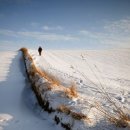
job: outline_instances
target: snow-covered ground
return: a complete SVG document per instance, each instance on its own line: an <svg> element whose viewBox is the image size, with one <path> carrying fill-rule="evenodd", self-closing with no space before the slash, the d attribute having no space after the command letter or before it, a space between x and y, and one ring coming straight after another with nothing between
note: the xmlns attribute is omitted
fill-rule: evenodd
<svg viewBox="0 0 130 130"><path fill-rule="evenodd" d="M89 51L44 51L42 57L38 56L38 54L36 51L32 51L32 55L35 62L37 66L43 69L56 76L64 83L70 83L65 81L68 80L76 82L79 87L83 89L83 88L87 89L88 85L89 86L93 87L88 89L93 91L91 92L94 92L94 88L97 89L97 87L101 87L101 85L110 92L118 94L126 97L127 99L126 94L129 98L130 86L130 49L122 49L118 50L103 50L93 51L87 50Z"/></svg>
<svg viewBox="0 0 130 130"><path fill-rule="evenodd" d="M32 91L29 83L26 77L26 75L24 67L24 63L22 58L22 54L20 52L8 51L1 51L0 54L0 130L48 130L59 129L52 123L54 122L50 122L47 117L48 117L47 113L42 112L42 111L39 107L35 97Z"/></svg>
<svg viewBox="0 0 130 130"><path fill-rule="evenodd" d="M76 107L90 118L92 122L88 125L88 130L116 130L121 129L111 124L107 124L101 116L99 116L99 112L92 106L88 105L88 101L98 101L108 110L110 110L111 106L109 102L105 100L102 90L109 94L110 96L120 107L125 108L130 112L130 49L117 49L115 50L98 50L70 51L56 50L51 51L47 50L43 52L42 57L38 56L37 50L30 50L31 55L33 58L35 65L57 77L61 81L62 85L67 86L74 82L76 84L79 95L78 99L68 103L68 105L72 107ZM56 129L54 130L62 129L55 125L46 112L43 112L41 108L39 107L37 102L26 77L24 66L21 54L20 52L8 51L1 51L0 54L0 130L49 130ZM130 128L125 128L126 130L130 129ZM113 111L110 113L114 113Z"/></svg>
<svg viewBox="0 0 130 130"><path fill-rule="evenodd" d="M79 95L78 99L67 104L71 107L76 107L80 110L79 111L85 114L90 118L92 123L91 125L91 129L101 129L105 126L104 130L105 129L113 129L111 130L120 129L112 125L105 123L101 121L106 119L100 115L96 108L94 107L93 107L93 103L97 103L101 104L107 112L113 115L117 115L114 107L108 99L107 101L107 94L108 94L118 107L123 109L127 114L129 114L130 108L130 49L114 49L112 50L98 50L89 51L91 50L83 51L62 51L64 50L57 51L59 50L53 51L43 51L42 57L38 56L38 55L37 51L31 50L30 51L36 66L44 70L58 78L61 82L62 85L67 86L71 84L73 82L76 84ZM92 103L92 107L90 104L88 106L88 102Z"/></svg>

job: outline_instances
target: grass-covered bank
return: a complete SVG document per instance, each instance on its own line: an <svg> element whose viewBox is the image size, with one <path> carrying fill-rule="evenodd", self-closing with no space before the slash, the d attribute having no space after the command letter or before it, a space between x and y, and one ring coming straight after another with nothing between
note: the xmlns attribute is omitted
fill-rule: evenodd
<svg viewBox="0 0 130 130"><path fill-rule="evenodd" d="M82 128L86 129L87 127L87 125L86 124L90 122L89 118L84 114L75 110L78 108L72 108L66 105L69 102L76 98L78 98L78 94L76 90L74 85L70 86L71 87L66 88L59 83L56 78L55 78L51 76L45 72L36 67L31 56L26 48L22 48L20 49L23 53L23 55L27 73L29 78L32 85L32 88L35 93L40 106L51 115L57 125L59 124L64 128L67 130L76 129L81 127Z"/></svg>

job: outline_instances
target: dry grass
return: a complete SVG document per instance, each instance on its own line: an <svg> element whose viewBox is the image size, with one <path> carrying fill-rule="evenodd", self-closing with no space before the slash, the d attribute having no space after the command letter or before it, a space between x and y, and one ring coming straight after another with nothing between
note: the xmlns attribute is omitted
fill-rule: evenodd
<svg viewBox="0 0 130 130"><path fill-rule="evenodd" d="M49 80L47 81L53 85L55 85L59 86L60 84L60 83L59 79L52 75L46 72L41 70L42 69L36 68L36 66L34 64L34 63L30 66L32 66L32 73L31 71L32 74L37 73L41 76L45 78L47 80Z"/></svg>
<svg viewBox="0 0 130 130"><path fill-rule="evenodd" d="M121 108L120 109L107 93L102 90L97 86L101 91L104 99L104 96L108 101L108 102L112 104L112 108L111 109L112 111L116 111L117 112L113 114L109 111L103 108L104 107L96 103L95 105L92 105L97 109L112 123L119 127L123 127L123 128L128 126L130 121L130 118ZM73 83L69 88L66 88L63 86L60 85L60 81L54 76L44 71L42 71L34 65L33 60L28 51L26 48L21 48L20 51L22 51L25 57L26 55L31 62L32 62L31 66L32 68L30 72L29 73L31 76L35 76L36 72L37 73L41 76L48 80L51 85L50 84L47 88L48 90L52 90L51 84L52 85L56 85L60 87L61 86L61 90L64 91L66 96L71 99L76 98L78 97L78 93L76 87L77 86ZM60 105L57 110L64 113L69 114L75 119L78 120L85 119L89 119L84 114L80 113L72 112L70 108L64 105ZM103 88L103 86L98 78L97 78L99 81L102 88ZM97 77L95 73L93 72L96 77ZM88 79L86 76L85 78L88 80ZM84 76L83 73L82 75Z"/></svg>
<svg viewBox="0 0 130 130"><path fill-rule="evenodd" d="M36 68L36 67L33 62L33 60L29 53L28 54L28 50L25 48L21 48L20 51L22 51L24 55L28 57L28 61L29 59L32 63L31 68L31 72L29 72L33 77L35 73L37 73L49 81L51 84L56 85L60 85L60 83L59 79L52 75L46 72L41 70L42 69Z"/></svg>
<svg viewBox="0 0 130 130"><path fill-rule="evenodd" d="M83 119L87 119L89 118L85 115L81 113L71 112L71 115L74 119L79 120Z"/></svg>
<svg viewBox="0 0 130 130"><path fill-rule="evenodd" d="M40 72L39 68L38 70L34 64L33 60L31 56L28 52L27 48L24 48L24 47L19 50L22 51L24 56L26 57L27 55L29 61L30 60L32 62L31 67L31 71L30 74L31 72L34 76L34 73L37 73L41 75L42 77L43 74L41 70Z"/></svg>
<svg viewBox="0 0 130 130"><path fill-rule="evenodd" d="M68 115L69 113L70 115L71 109L71 108L64 105L61 105L56 109L60 112L62 112Z"/></svg>
<svg viewBox="0 0 130 130"><path fill-rule="evenodd" d="M30 76L35 77L37 79L35 76L37 76L36 74L40 75L40 76L45 78L48 82L42 84L43 86L43 90L46 91L50 90L50 92L53 88L54 85L54 87L57 86L58 90L59 92L59 90L63 92L63 94L64 92L66 96L71 99L76 98L78 97L78 93L76 88L76 84L74 83L73 82L71 86L67 88L61 85L61 84L58 78L57 78L49 73L45 71L43 71L40 69L36 67L30 54L29 54L27 49L26 48L22 48L20 49L23 53L24 57L28 56L27 57L29 61L31 61L29 72L28 72ZM64 105L60 105L57 109L57 111L64 113L68 115L69 115L76 120L88 119L87 116L83 115L85 114L73 112L70 107ZM41 105L42 105L42 101L40 100ZM36 90L38 96L39 96L37 91L39 90Z"/></svg>
<svg viewBox="0 0 130 130"><path fill-rule="evenodd" d="M126 128L128 126L128 122L127 122L126 118L119 118L111 117L113 118L109 118L109 121L116 125L118 127Z"/></svg>
<svg viewBox="0 0 130 130"><path fill-rule="evenodd" d="M66 88L65 93L65 95L69 98L74 99L72 98L77 98L78 97L78 93L76 88L76 84L75 83L71 83L73 84L68 88Z"/></svg>
<svg viewBox="0 0 130 130"><path fill-rule="evenodd" d="M102 106L97 103L96 104L96 108L105 115L105 116L110 122L114 124L118 127L120 127L124 128L128 126L130 124L128 123L130 120L130 118L123 108L122 108L116 104L116 103L113 99L112 101L112 97L110 97L110 95L104 90L102 90L102 95L103 99L107 100L108 103L111 104L111 110L107 109L106 109ZM112 110L113 112L113 113L111 112Z"/></svg>
<svg viewBox="0 0 130 130"><path fill-rule="evenodd" d="M43 71L35 66L33 60L31 56L28 52L27 48L21 48L20 51L22 51L25 57L26 55L28 57L28 61L29 60L32 62L31 67L31 69L29 73L32 77L33 76L37 73L41 76L48 80L52 85L56 85L59 86L60 84L60 80L54 76L47 72Z"/></svg>
<svg viewBox="0 0 130 130"><path fill-rule="evenodd" d="M130 122L130 116L129 118L128 114L125 113L123 108L121 108L117 105L115 101L113 101L111 96L106 92L104 88L106 87L104 86L105 84L103 79L103 85L102 83L97 75L91 66L87 61L86 59L85 62L86 62L88 67L89 67L93 74L96 78L98 81L100 85L101 86L99 86L89 79L82 73L79 70L78 72L87 80L88 80L100 90L101 94L103 99L109 101L107 102L111 104L111 110L105 109L101 104L95 103L94 105L90 103L90 105L92 105L104 115L110 122L114 124L118 127L123 127L123 128L128 126L130 124L127 122ZM97 66L94 63L93 65L97 71L97 72L101 73ZM84 57L85 56L81 55L81 58L84 59ZM115 113L111 113L112 110Z"/></svg>
<svg viewBox="0 0 130 130"><path fill-rule="evenodd" d="M59 86L61 84L59 79L51 74L45 71L43 71L45 77L52 85L56 85Z"/></svg>
<svg viewBox="0 0 130 130"><path fill-rule="evenodd" d="M57 109L58 111L64 113L68 115L70 114L72 117L73 118L76 120L80 120L85 119L89 120L89 118L85 115L81 113L73 112L71 108L67 106L63 105L60 105Z"/></svg>
<svg viewBox="0 0 130 130"><path fill-rule="evenodd" d="M115 111L117 112L113 113L106 109L99 103L95 102L95 104L93 105L95 108L101 112L101 114L103 114L106 119L113 124L114 124L118 127L120 127L124 128L128 126L130 124L128 122L130 121L130 117L118 107L115 109L112 105L111 107L111 111ZM115 104L114 101L113 104Z"/></svg>
<svg viewBox="0 0 130 130"><path fill-rule="evenodd" d="M24 47L19 50L22 51L24 56L28 56L28 60L33 61L33 60L29 53L28 52L27 48Z"/></svg>
<svg viewBox="0 0 130 130"><path fill-rule="evenodd" d="M31 69L29 73L31 76L35 76L36 72L37 73L41 76L48 80L48 82L52 84L54 87L56 84L57 88L59 85L59 89L65 92L65 94L68 98L72 99L73 98L77 98L78 97L77 88L76 90L76 86L73 82L72 85L68 88L67 88L61 85L60 80L54 76L49 73L45 71L43 71L35 66L33 62L33 60L29 53L28 54L28 50L25 48L21 48L20 50L22 51L24 55L28 57L28 59L32 62L31 67Z"/></svg>
<svg viewBox="0 0 130 130"><path fill-rule="evenodd" d="M27 48L24 47L19 50L22 51L24 53L28 52Z"/></svg>

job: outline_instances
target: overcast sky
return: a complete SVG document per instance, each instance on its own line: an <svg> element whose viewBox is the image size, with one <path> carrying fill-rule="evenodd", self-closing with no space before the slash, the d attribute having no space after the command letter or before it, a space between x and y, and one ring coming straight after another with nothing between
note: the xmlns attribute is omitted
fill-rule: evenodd
<svg viewBox="0 0 130 130"><path fill-rule="evenodd" d="M94 49L111 48L124 47L122 48L130 47L130 0L0 0L0 44L2 45L15 46L13 45L36 47L40 45L44 46L44 48L51 49Z"/></svg>

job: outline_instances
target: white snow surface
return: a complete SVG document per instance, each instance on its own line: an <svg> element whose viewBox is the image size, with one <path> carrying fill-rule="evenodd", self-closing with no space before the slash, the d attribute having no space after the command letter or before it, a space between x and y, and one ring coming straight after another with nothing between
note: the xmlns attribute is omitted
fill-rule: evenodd
<svg viewBox="0 0 130 130"><path fill-rule="evenodd" d="M34 94L31 89L29 82L26 76L24 64L21 52L9 51L1 51L0 54L0 130L51 130L58 129L58 127L52 122L48 119L48 114L42 111L38 104Z"/></svg>
<svg viewBox="0 0 130 130"><path fill-rule="evenodd" d="M94 102L101 104L107 112L111 114L116 116L116 112L113 108L111 102L107 101L106 96L106 92L113 101L114 101L119 108L123 109L125 113L129 115L130 107L130 49L115 49L111 50L95 50L73 51L53 50L43 51L42 56L38 56L37 50L29 50L36 66L44 70L58 78L61 82L61 84L67 87L73 82L75 82L79 94L79 98L67 103L67 105L65 101L65 105L75 108L81 112L87 115L91 119L91 123L86 128L94 130L102 129L107 130L112 130L121 129L105 121L105 119L93 105ZM61 97L60 102L63 101ZM88 102L93 104L91 106ZM124 129L130 129L129 127ZM77 126L76 130L79 127ZM105 94L102 93L105 92Z"/></svg>
<svg viewBox="0 0 130 130"><path fill-rule="evenodd" d="M70 102L68 102L69 106L79 108L79 110L88 116L92 120L92 124L89 123L88 130L129 130L130 128L120 128L116 127L108 122L106 122L104 118L100 116L99 112L93 107L88 105L88 101L98 101L109 111L111 107L111 104L105 100L102 94L101 89L105 90L118 105L119 107L123 108L127 108L128 112L130 111L130 49L118 49L113 50L96 50L72 51L54 50L56 51L49 50L43 51L42 56L38 56L37 50L29 50L34 61L36 66L50 73L58 78L65 87L71 84L71 82L75 82L79 94L79 98ZM55 125L50 116L39 107L35 97L32 91L29 83L26 77L23 60L21 54L22 53L11 51L1 51L0 54L0 130L61 130L62 128ZM78 126L73 130L77 130Z"/></svg>

